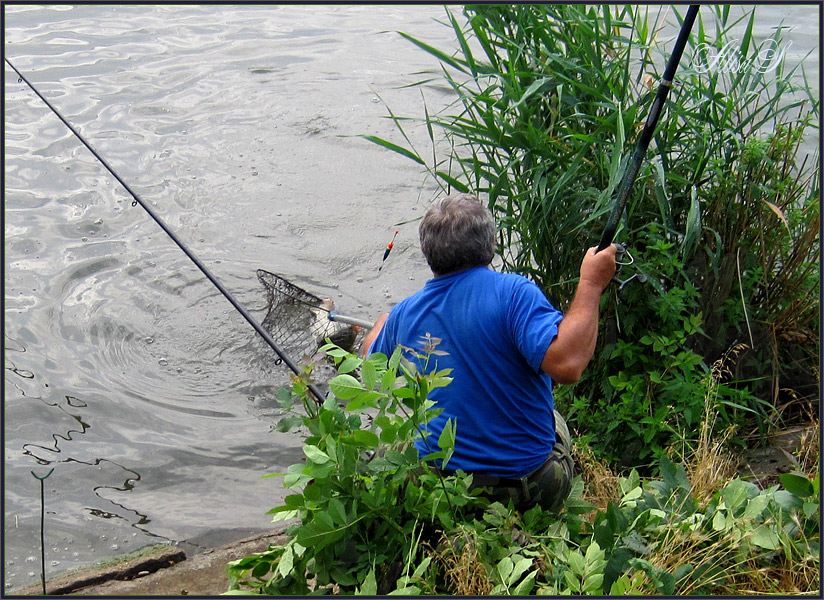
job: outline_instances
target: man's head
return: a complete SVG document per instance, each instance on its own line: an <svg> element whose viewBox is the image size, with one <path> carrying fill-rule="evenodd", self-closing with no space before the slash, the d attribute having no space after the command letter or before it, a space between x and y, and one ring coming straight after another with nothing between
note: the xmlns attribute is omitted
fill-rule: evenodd
<svg viewBox="0 0 824 600"><path fill-rule="evenodd" d="M419 234L421 249L433 273L437 276L472 267L489 265L493 259L495 247L495 225L491 212L472 194L456 193L441 199L428 210L419 227Z"/></svg>

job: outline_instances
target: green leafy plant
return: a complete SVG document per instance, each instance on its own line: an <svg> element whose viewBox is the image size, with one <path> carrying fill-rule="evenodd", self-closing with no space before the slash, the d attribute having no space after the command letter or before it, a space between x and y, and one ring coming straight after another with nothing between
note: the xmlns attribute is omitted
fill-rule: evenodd
<svg viewBox="0 0 824 600"><path fill-rule="evenodd" d="M447 426L422 462L412 442L420 435L422 426L438 412L427 397L430 390L449 384L448 371L421 372L412 362L402 361L400 348L389 358L378 353L364 360L330 344L321 349L336 361L339 374L329 382L332 396L319 406L309 399L306 377L295 377L292 390L282 390L277 398L287 415L278 423L281 430L303 429L308 433L304 447L305 462L292 465L282 475L284 486L295 492L285 497L282 505L271 510L276 520L297 518L299 523L287 529L291 541L267 552L232 563L229 569L234 589L252 590L264 594L303 594L320 590L370 594L394 590L400 581L402 593L416 593L430 588L414 562L420 555L420 549L432 543L442 531L451 531L465 514L489 503L468 488L472 478L460 474L442 478L427 465L433 460L447 464L456 440L454 426ZM438 340L427 339L420 354L426 366Z"/></svg>
<svg viewBox="0 0 824 600"><path fill-rule="evenodd" d="M666 595L736 593L736 586L760 577L759 573L791 571L794 565L817 565L820 529L817 511L813 509L817 482L800 475L784 476L784 491L777 486L764 490L740 479L729 480L703 508L694 498L684 467L663 457L660 466L661 478L643 482L635 470L619 480L619 499L595 514L590 537L583 539L578 550L560 553L564 582L559 583L557 575L544 590L548 593L562 593L565 587L572 592L624 594L630 590L637 593ZM805 590L814 590L816 583L813 572L809 572Z"/></svg>

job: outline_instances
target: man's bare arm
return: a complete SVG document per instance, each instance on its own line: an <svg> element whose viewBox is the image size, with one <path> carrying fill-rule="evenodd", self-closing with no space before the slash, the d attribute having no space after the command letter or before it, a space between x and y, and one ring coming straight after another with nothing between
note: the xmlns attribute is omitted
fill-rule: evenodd
<svg viewBox="0 0 824 600"><path fill-rule="evenodd" d="M372 329L366 334L362 347L362 355L366 357L372 344L380 332L389 314L390 313L384 313L375 323Z"/></svg>
<svg viewBox="0 0 824 600"><path fill-rule="evenodd" d="M597 339L600 296L615 272L615 246L610 246L601 252L595 254L595 248L590 248L582 262L580 280L573 300L558 328L558 334L547 349L541 365L542 370L551 376L556 383L569 384L579 380L593 355Z"/></svg>

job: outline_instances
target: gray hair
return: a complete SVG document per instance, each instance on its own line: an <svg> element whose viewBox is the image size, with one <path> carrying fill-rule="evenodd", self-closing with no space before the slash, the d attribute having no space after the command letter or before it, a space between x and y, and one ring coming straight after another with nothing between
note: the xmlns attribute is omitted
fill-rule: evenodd
<svg viewBox="0 0 824 600"><path fill-rule="evenodd" d="M474 195L463 193L456 193L441 199L428 210L419 227L419 236L421 249L434 275L442 275L466 268L489 265L494 257L496 228L492 214Z"/></svg>

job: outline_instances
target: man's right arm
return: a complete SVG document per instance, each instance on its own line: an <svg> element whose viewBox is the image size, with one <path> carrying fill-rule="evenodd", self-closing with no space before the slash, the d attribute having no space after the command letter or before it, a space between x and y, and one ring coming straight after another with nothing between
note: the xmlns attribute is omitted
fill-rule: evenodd
<svg viewBox="0 0 824 600"><path fill-rule="evenodd" d="M545 353L541 366L542 370L551 376L556 383L571 384L579 380L593 355L597 339L600 296L615 273L615 259L616 249L614 244L597 253L594 247L589 249L581 265L579 283L573 300L558 328L558 333Z"/></svg>
<svg viewBox="0 0 824 600"><path fill-rule="evenodd" d="M372 344L379 334L385 322L389 315L388 311L378 318L371 330L366 334L362 347L362 355L366 357Z"/></svg>

